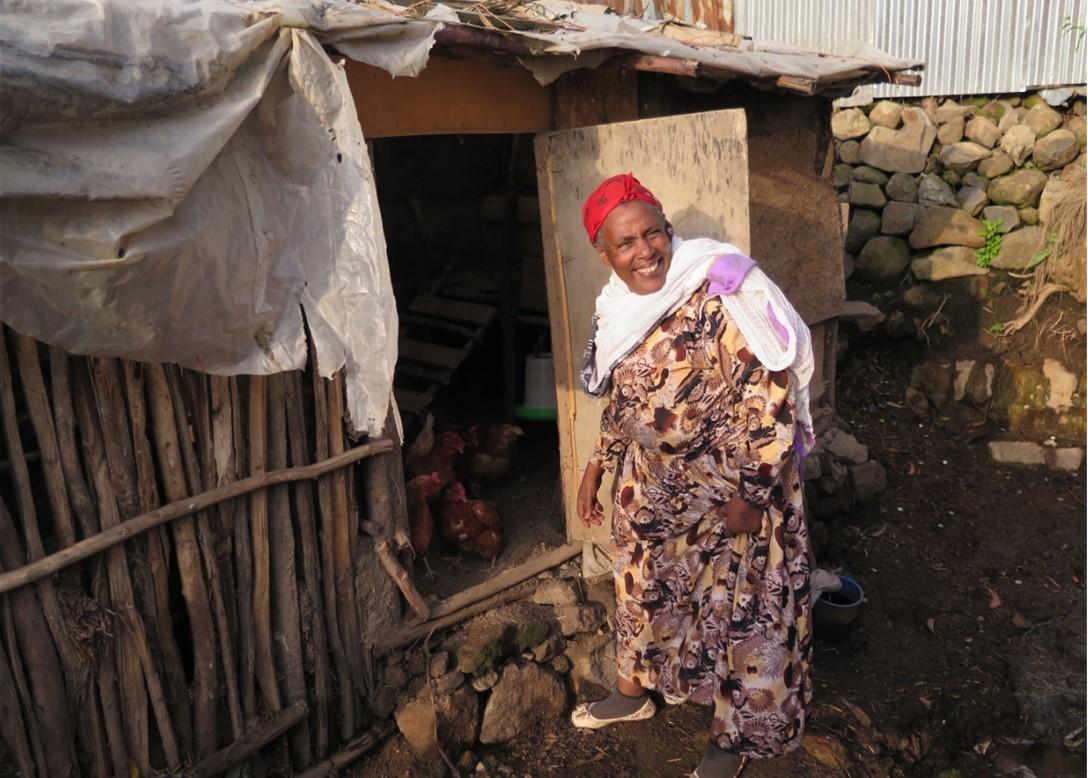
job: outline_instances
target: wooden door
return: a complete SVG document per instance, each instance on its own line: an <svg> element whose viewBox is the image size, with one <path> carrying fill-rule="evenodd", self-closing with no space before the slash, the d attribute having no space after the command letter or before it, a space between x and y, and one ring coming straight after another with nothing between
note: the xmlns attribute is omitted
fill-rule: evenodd
<svg viewBox="0 0 1088 778"><path fill-rule="evenodd" d="M585 198L605 177L630 171L662 201L666 214L681 237L709 237L730 242L749 252L749 198L746 118L742 110L718 111L589 127L537 135L535 147L557 393L561 477L568 538L606 544L609 538L611 481L607 476L601 497L606 506L606 520L600 527L586 529L576 515L576 494L584 465L596 442L603 401L584 394L578 379L596 297L610 274L586 238L580 211Z"/></svg>

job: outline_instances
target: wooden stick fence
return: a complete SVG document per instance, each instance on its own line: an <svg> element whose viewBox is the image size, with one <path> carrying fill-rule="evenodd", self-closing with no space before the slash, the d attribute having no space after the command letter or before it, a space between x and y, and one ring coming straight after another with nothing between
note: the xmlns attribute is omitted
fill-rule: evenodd
<svg viewBox="0 0 1088 778"><path fill-rule="evenodd" d="M353 446L344 428L344 378L320 379L315 368L265 377L216 377L178 368L106 358L73 357L0 326L0 699L0 753L24 776L110 775L161 770L213 776L264 748L274 763L297 771L341 768L389 733L391 727L371 714L373 624L401 628L405 602L421 617L429 612L394 550L406 531L399 446L384 438Z"/></svg>

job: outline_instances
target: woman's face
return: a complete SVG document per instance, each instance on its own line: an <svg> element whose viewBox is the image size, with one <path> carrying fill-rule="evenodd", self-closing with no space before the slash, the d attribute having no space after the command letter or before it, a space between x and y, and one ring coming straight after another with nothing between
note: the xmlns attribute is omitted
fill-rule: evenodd
<svg viewBox="0 0 1088 778"><path fill-rule="evenodd" d="M667 231L667 224L659 211L643 201L631 201L617 206L604 221L599 234L598 252L602 259L628 287L634 293L642 295L657 292L663 287L672 257L671 239Z"/></svg>

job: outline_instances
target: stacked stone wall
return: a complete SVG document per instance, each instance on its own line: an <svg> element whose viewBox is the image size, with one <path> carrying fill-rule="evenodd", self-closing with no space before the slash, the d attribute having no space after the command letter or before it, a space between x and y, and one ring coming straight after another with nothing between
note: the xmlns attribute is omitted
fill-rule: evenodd
<svg viewBox="0 0 1088 778"><path fill-rule="evenodd" d="M956 413L970 422L996 421L1014 435L1082 442L1085 431L1084 301L1081 292L1056 296L1043 307L1032 326L1013 338L1004 332L1030 299L1040 265L1055 258L1055 205L1072 197L1084 198L1086 127L1084 95L1074 93L1063 104L1051 105L1038 93L992 97L876 102L868 106L837 109L831 118L836 151L833 182L841 202L850 204L845 257L849 302L845 319L863 330L881 329L891 338L912 339L926 345L926 354L912 375L905 399L919 416Z"/></svg>

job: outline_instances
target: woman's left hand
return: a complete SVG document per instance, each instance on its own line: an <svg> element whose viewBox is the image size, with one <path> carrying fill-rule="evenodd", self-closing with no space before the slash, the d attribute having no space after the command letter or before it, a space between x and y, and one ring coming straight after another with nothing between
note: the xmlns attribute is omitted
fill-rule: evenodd
<svg viewBox="0 0 1088 778"><path fill-rule="evenodd" d="M724 505L723 510L725 517L726 530L732 535L755 533L761 529L764 511L748 503L738 496L732 498Z"/></svg>

